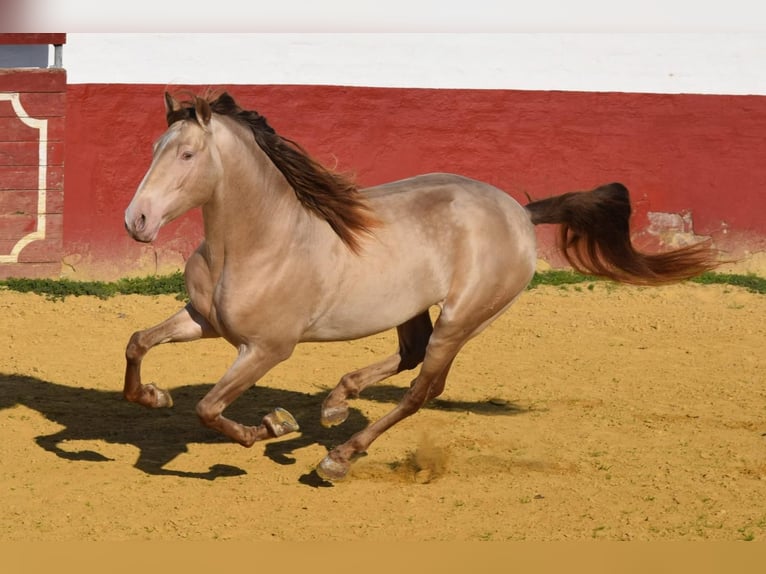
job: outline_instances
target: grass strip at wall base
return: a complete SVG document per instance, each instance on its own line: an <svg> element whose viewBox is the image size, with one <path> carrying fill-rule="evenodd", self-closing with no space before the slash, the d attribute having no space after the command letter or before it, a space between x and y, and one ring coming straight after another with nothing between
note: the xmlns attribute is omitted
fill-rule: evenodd
<svg viewBox="0 0 766 574"><path fill-rule="evenodd" d="M0 288L20 292L30 292L45 296L53 300L62 300L69 296L92 296L104 299L117 295L174 295L180 301L188 300L183 274L179 271L169 275L126 278L113 282L85 281L76 281L65 279L41 279L11 278L0 281ZM733 274L708 272L688 281L704 285L721 284L745 289L751 293L766 294L766 278L751 274ZM542 285L561 286L576 285L585 283L592 285L597 282L609 282L608 280L581 274L567 270L547 270L535 274L527 289L533 289Z"/></svg>

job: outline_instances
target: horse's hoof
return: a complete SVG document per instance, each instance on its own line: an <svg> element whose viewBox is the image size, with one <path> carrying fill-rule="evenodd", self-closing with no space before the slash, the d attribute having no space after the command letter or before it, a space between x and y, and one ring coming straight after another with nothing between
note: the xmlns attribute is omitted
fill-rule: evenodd
<svg viewBox="0 0 766 574"><path fill-rule="evenodd" d="M321 425L327 428L341 424L348 418L348 408L345 404L339 406L330 407L322 409L320 421Z"/></svg>
<svg viewBox="0 0 766 574"><path fill-rule="evenodd" d="M316 469L317 474L324 480L330 482L336 482L344 480L347 476L351 466L351 462L337 462L327 455L320 463Z"/></svg>
<svg viewBox="0 0 766 574"><path fill-rule="evenodd" d="M154 383L150 383L145 386L153 398L153 408L169 408L173 406L173 401L170 392L164 389L159 388Z"/></svg>
<svg viewBox="0 0 766 574"><path fill-rule="evenodd" d="M263 417L263 422L269 429L274 437L279 437L292 432L297 432L300 428L295 418L285 409L277 407L272 412Z"/></svg>

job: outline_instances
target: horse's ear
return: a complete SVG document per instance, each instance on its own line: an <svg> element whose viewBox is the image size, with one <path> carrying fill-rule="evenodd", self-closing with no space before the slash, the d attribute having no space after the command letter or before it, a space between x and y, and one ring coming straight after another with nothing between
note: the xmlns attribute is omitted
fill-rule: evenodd
<svg viewBox="0 0 766 574"><path fill-rule="evenodd" d="M164 99L166 115L166 119L169 127L174 121L179 119L177 112L179 112L182 108L181 104L167 91L164 94Z"/></svg>
<svg viewBox="0 0 766 574"><path fill-rule="evenodd" d="M217 99L217 102L224 105L227 108L233 108L231 109L238 107L234 99L228 92L224 91L219 96Z"/></svg>
<svg viewBox="0 0 766 574"><path fill-rule="evenodd" d="M196 117L199 123L204 127L205 127L209 124L212 112L209 103L204 98L195 97L195 107Z"/></svg>
<svg viewBox="0 0 766 574"><path fill-rule="evenodd" d="M164 94L164 98L165 104L166 114L168 114L181 109L181 105L167 90Z"/></svg>

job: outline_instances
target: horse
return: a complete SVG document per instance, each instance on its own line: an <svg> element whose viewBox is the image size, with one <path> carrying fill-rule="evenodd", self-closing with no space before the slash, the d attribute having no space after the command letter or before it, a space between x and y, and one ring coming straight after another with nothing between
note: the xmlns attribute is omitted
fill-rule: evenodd
<svg viewBox="0 0 766 574"><path fill-rule="evenodd" d="M322 401L319 420L325 428L343 423L349 414L349 401L373 384L406 370L420 368L394 408L327 452L314 471L330 484L347 478L355 458L366 454L375 439L442 393L451 366L460 349L512 306L534 276L537 258L535 225L558 225L557 245L574 270L621 283L654 286L686 280L718 266L717 252L707 240L665 252L643 253L630 240L631 204L627 187L617 182L522 203L493 185L456 174L431 172L363 189L349 176L318 162L300 144L279 135L259 112L241 107L227 91L174 94L164 91L166 130L155 142L150 165L123 215L127 232L137 242L152 243L163 226L193 208L201 208L205 237L186 261L184 274L189 303L158 325L133 333L127 344L123 397L148 408L171 407L169 391L141 381L140 366L148 350L160 344L220 336L237 349L236 359L195 408L201 423L245 447L299 430L299 424L287 410L277 406L253 427L224 417L225 409L276 365L289 358L298 343L353 340L395 328L399 346L389 357L344 375Z"/></svg>

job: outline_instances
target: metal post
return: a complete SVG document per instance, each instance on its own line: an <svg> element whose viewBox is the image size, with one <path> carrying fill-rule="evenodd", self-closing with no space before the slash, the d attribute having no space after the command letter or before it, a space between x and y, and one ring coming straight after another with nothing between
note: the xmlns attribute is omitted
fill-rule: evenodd
<svg viewBox="0 0 766 574"><path fill-rule="evenodd" d="M53 67L58 68L63 68L63 45L59 44L54 44L54 62Z"/></svg>

